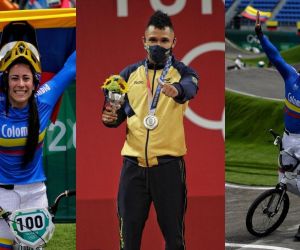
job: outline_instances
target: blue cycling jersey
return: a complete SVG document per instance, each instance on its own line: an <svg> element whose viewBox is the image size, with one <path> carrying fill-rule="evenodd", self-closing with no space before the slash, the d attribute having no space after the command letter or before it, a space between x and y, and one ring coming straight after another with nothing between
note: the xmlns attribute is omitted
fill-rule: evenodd
<svg viewBox="0 0 300 250"><path fill-rule="evenodd" d="M0 184L27 184L44 181L46 180L43 168L42 153L42 146L51 115L54 107L59 98L70 83L75 79L76 69L76 52L73 52L64 65L63 69L58 72L51 80L41 86L35 95L39 116L40 126L38 146L33 159L27 166L22 166L25 145L28 132L28 113L29 109L28 105L22 109L14 108L10 107L7 115L5 111L6 98L4 94L0 92Z"/></svg>
<svg viewBox="0 0 300 250"><path fill-rule="evenodd" d="M284 120L285 126L288 131L292 133L300 134L300 76L296 69L290 65L286 63L274 45L270 42L266 36L259 36L260 41L263 48L270 61L277 69L283 78L285 83L285 109Z"/></svg>

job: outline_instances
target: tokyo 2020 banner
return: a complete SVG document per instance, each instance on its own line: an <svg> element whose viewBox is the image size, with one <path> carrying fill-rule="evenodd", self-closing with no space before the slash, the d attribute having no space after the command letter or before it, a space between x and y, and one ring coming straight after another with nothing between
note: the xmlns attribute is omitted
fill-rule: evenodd
<svg viewBox="0 0 300 250"><path fill-rule="evenodd" d="M77 184L77 249L81 250L90 249L115 250L119 249L119 237L116 200L122 160L120 153L126 134L125 124L116 129L108 129L101 123L101 110L104 100L100 86L110 74L117 74L126 66L146 57L142 39L148 19L155 10L159 9L168 13L172 17L177 43L174 51L175 57L196 70L200 76L198 96L190 102L185 115L185 127L188 152L185 158L187 174L188 204L185 222L186 245L188 250L210 249L215 250L224 249L224 48L224 0L119 0L109 1L89 0L77 2L77 46L78 50L77 73ZM152 207L143 235L142 250L164 250L164 242L157 224L155 212Z"/></svg>

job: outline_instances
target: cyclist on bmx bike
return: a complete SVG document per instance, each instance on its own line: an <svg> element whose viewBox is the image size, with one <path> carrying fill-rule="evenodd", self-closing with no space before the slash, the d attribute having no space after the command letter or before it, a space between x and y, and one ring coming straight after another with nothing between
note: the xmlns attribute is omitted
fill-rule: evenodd
<svg viewBox="0 0 300 250"><path fill-rule="evenodd" d="M284 80L285 86L285 92L284 123L285 127L282 142L277 142L280 147L279 164L279 183L275 189L269 190L259 196L249 209L247 217L247 227L249 232L257 236L264 236L275 230L283 221L288 211L289 200L286 191L292 192L299 196L300 196L300 168L299 164L300 154L300 75L294 67L286 63L276 48L262 32L259 12L257 12L255 31L260 41L262 47L270 61L276 68ZM256 208L263 203L264 200L266 204L261 207L262 213L268 221L269 225L262 225L263 228L255 228L254 216ZM300 241L300 226L295 238ZM278 215L278 219L275 219L275 215ZM279 136L277 139L282 140ZM278 136L273 133L276 138Z"/></svg>

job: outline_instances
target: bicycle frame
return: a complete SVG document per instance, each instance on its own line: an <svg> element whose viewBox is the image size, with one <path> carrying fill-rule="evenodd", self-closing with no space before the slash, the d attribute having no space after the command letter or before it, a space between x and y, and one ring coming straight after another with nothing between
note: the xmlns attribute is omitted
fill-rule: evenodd
<svg viewBox="0 0 300 250"><path fill-rule="evenodd" d="M274 214L278 213L279 210L284 196L287 191L287 187L286 184L279 182L281 183L277 184L276 189L278 189L282 191L281 194L280 198L279 199L275 209L275 213ZM273 214L272 216L274 216ZM269 204L268 205L269 207Z"/></svg>
<svg viewBox="0 0 300 250"><path fill-rule="evenodd" d="M279 159L279 182L276 187L265 191L258 196L249 207L246 218L246 226L248 231L253 235L259 237L263 237L268 235L278 228L282 223L286 217L289 209L289 198L287 193L288 191L300 196L300 192L297 186L297 173L296 173L300 160L297 158L292 149L283 149L281 136L272 130L268 130L274 136L274 145L277 146L280 152ZM295 162L287 158L283 161L282 156L295 158Z"/></svg>
<svg viewBox="0 0 300 250"><path fill-rule="evenodd" d="M278 211L284 195L288 191L288 183L292 180L297 178L297 173L294 172L294 170L298 168L299 164L299 160L297 164L298 165L296 165L288 171L284 170L280 172L283 174L283 175L279 182L276 186L276 189L281 190L281 196L276 207L276 214ZM280 151L284 150L282 144L282 138L276 133L271 129L270 132L273 136L275 138L274 141L274 145L278 146L279 151ZM296 195L298 194L294 192L292 193L295 193ZM300 193L298 193L299 196L300 194Z"/></svg>

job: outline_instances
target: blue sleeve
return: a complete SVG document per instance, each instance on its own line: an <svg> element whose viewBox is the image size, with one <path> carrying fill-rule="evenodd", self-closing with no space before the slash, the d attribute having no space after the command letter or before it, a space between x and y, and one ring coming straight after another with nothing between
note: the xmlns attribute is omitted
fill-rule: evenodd
<svg viewBox="0 0 300 250"><path fill-rule="evenodd" d="M181 78L179 82L180 83L174 83L173 85L177 90L179 95L175 97L174 100L179 103L182 104L191 99L197 94L198 88L198 82L199 78L196 72L190 68L186 66L185 65L182 71L181 69Z"/></svg>
<svg viewBox="0 0 300 250"><path fill-rule="evenodd" d="M258 36L262 47L270 61L276 68L279 72L285 81L289 80L291 81L295 80L292 78L296 78L298 75L295 69L290 65L286 63L275 46L273 45L265 35L262 36Z"/></svg>
<svg viewBox="0 0 300 250"><path fill-rule="evenodd" d="M41 86L38 90L36 95L41 102L46 103L53 107L54 107L59 98L63 93L68 86L75 80L76 74L76 51L74 51L69 57L65 63L63 67L52 79Z"/></svg>

